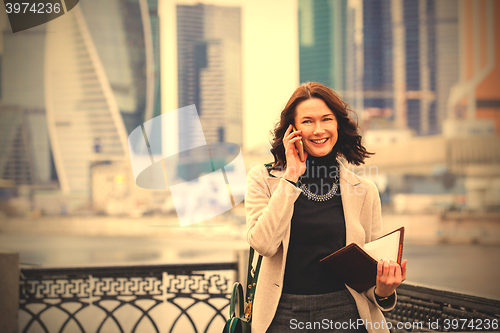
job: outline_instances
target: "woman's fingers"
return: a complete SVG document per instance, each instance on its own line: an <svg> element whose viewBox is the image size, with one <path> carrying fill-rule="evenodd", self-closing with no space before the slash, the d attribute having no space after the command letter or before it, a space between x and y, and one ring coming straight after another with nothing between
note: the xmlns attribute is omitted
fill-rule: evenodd
<svg viewBox="0 0 500 333"><path fill-rule="evenodd" d="M377 295L381 296L382 297L388 296L393 293L392 288L388 283L389 269L389 263L385 261L381 260L379 260L377 264L377 276L376 291Z"/></svg>
<svg viewBox="0 0 500 333"><path fill-rule="evenodd" d="M284 135L286 136L286 140L284 140L285 152L286 155L289 151L292 155L298 157L298 152L297 154L295 143L301 140L302 139L301 135L301 131L296 131L288 135ZM290 126L289 130L290 128L291 130L291 124Z"/></svg>
<svg viewBox="0 0 500 333"><path fill-rule="evenodd" d="M296 142L301 140L301 137L300 136L296 136L292 138L291 138L288 143L289 145L293 143L294 144Z"/></svg>
<svg viewBox="0 0 500 333"><path fill-rule="evenodd" d="M380 260L377 264L377 285L376 289L379 296L384 296L391 295L396 289L406 278L406 270L407 260L404 260L400 267L400 265L393 261L386 261Z"/></svg>
<svg viewBox="0 0 500 333"><path fill-rule="evenodd" d="M386 261L384 261L383 268L383 277L386 279L388 279L390 275L391 272L390 267L390 263Z"/></svg>
<svg viewBox="0 0 500 333"><path fill-rule="evenodd" d="M377 282L381 282L383 278L383 268L384 262L382 259L378 261L377 268Z"/></svg>
<svg viewBox="0 0 500 333"><path fill-rule="evenodd" d="M383 270L383 261L381 258L378 262L377 267L377 276L382 276Z"/></svg>
<svg viewBox="0 0 500 333"><path fill-rule="evenodd" d="M291 140L297 138L301 139L301 133L303 132L299 131L301 130L292 132L292 125L289 125L288 129L286 131L283 139L283 143L285 146L289 144Z"/></svg>
<svg viewBox="0 0 500 333"><path fill-rule="evenodd" d="M407 261L406 259L402 261L401 270L402 282L406 280L406 271L407 265Z"/></svg>
<svg viewBox="0 0 500 333"><path fill-rule="evenodd" d="M398 264L392 261L386 261L380 260L377 265L377 276L381 282L388 285L399 284L401 280L402 274L401 269Z"/></svg>
<svg viewBox="0 0 500 333"><path fill-rule="evenodd" d="M297 154L295 145L296 144L294 143L301 139L296 137L289 139L287 145L286 150L285 148L285 153L291 152L293 155Z"/></svg>
<svg viewBox="0 0 500 333"><path fill-rule="evenodd" d="M395 282L399 285L402 281L402 275L401 268L396 262L395 265Z"/></svg>
<svg viewBox="0 0 500 333"><path fill-rule="evenodd" d="M284 136L283 141L287 163L286 171L284 175L285 179L287 179L293 182L297 182L300 176L305 172L306 166L305 162L308 155L305 151L304 154L305 160L303 162L300 158L296 147L296 143L302 139L301 134L303 133L300 130L292 132L292 125L289 125L286 131Z"/></svg>

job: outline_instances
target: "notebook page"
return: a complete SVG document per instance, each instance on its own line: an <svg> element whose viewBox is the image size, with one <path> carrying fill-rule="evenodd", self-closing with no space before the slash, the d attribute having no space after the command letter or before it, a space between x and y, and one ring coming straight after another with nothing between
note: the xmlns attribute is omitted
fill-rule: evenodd
<svg viewBox="0 0 500 333"><path fill-rule="evenodd" d="M399 248L400 230L389 235L366 244L365 243L364 249L373 257L378 260L382 259L387 261L392 260L397 262L398 252Z"/></svg>

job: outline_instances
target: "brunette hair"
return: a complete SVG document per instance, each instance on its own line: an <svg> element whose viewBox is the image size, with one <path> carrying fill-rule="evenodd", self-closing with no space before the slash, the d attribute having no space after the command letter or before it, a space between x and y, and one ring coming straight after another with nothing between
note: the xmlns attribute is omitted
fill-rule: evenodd
<svg viewBox="0 0 500 333"><path fill-rule="evenodd" d="M280 120L276 125L272 132L273 136L271 152L275 160L272 164L271 169L282 169L286 168L286 160L283 139L285 133L290 124L294 125L294 120L297 106L302 102L309 99L317 98L323 100L328 107L333 113L336 118L338 125L338 139L334 147L337 156L343 156L349 163L357 165L364 164L364 159L374 154L367 151L365 147L361 144L361 137L358 124L349 117L349 113L355 113L333 90L319 83L313 82L309 82L303 84L294 91L281 113Z"/></svg>

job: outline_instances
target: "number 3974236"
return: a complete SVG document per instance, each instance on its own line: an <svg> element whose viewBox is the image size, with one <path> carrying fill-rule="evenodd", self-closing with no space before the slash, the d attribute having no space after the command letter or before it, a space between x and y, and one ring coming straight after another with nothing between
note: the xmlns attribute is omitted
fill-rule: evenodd
<svg viewBox="0 0 500 333"><path fill-rule="evenodd" d="M7 1L5 4L7 14L15 13L16 14L23 14L27 13L36 14L45 14L56 13L56 14L61 12L61 7L60 3L51 4L50 2L46 3L41 2L35 3L11 2Z"/></svg>

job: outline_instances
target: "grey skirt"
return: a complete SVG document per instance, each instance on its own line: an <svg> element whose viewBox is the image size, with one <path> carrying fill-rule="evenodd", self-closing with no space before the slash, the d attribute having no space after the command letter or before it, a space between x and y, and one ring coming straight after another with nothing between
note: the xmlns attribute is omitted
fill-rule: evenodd
<svg viewBox="0 0 500 333"><path fill-rule="evenodd" d="M348 290L343 290L338 292L316 295L302 295L282 294L274 319L266 332L271 333L300 332L305 332L309 333L314 332L367 332L359 316L354 299Z"/></svg>

